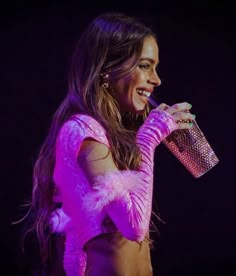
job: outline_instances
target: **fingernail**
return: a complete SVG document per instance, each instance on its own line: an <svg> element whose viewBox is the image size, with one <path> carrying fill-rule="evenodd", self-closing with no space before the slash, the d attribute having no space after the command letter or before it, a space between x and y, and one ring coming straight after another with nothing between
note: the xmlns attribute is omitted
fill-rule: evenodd
<svg viewBox="0 0 236 276"><path fill-rule="evenodd" d="M196 117L196 115L194 114L192 114L194 120Z"/></svg>

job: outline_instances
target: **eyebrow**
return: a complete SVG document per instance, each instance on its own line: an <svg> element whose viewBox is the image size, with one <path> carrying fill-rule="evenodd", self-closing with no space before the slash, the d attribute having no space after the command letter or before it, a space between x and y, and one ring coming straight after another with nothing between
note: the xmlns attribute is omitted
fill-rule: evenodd
<svg viewBox="0 0 236 276"><path fill-rule="evenodd" d="M148 60L150 63L155 64L155 61L151 58L145 57L147 58L140 58L140 61ZM157 64L158 66L160 62L158 60Z"/></svg>

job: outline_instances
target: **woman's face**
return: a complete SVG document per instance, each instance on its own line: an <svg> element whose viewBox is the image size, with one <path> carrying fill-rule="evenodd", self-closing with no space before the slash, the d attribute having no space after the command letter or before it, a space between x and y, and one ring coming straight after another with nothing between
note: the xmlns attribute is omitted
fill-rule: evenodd
<svg viewBox="0 0 236 276"><path fill-rule="evenodd" d="M131 74L116 81L113 85L114 92L114 96L118 103L122 112L129 111L135 113L142 113L144 110L147 103L147 98L153 91L155 86L158 86L162 83L156 71L159 60L159 52L157 44L153 37L150 36L145 38L141 55L138 65Z"/></svg>

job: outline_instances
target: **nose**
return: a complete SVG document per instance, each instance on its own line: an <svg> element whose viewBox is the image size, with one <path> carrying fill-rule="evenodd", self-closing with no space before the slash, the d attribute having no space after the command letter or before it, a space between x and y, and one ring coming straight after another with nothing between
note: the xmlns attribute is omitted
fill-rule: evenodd
<svg viewBox="0 0 236 276"><path fill-rule="evenodd" d="M161 80L159 76L156 71L154 71L149 80L150 84L151 83L155 86L160 86L161 84Z"/></svg>

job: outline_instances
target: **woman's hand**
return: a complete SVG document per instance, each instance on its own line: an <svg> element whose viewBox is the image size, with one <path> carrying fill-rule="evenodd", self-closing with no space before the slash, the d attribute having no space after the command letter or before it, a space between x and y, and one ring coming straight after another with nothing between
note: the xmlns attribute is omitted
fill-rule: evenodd
<svg viewBox="0 0 236 276"><path fill-rule="evenodd" d="M178 129L190 129L193 125L192 121L197 117L195 115L190 113L190 109L192 108L192 105L186 102L182 102L184 103L173 104L175 105L169 106L164 103L161 104L155 109L159 111L164 111L171 115L177 123Z"/></svg>

